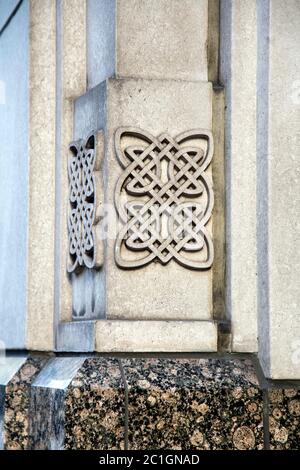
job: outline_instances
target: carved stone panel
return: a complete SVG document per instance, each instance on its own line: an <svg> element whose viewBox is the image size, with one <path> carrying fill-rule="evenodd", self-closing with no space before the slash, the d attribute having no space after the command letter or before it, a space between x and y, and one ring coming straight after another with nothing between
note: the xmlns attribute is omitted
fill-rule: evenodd
<svg viewBox="0 0 300 470"><path fill-rule="evenodd" d="M157 137L139 128L123 127L117 130L115 136L115 148L120 163L124 170L117 182L115 193L115 203L122 225L118 233L115 246L115 260L120 268L136 268L144 266L153 261L157 261L164 265L173 260L186 268L201 270L210 268L213 261L213 244L210 232L206 226L211 217L213 206L213 193L211 179L207 177L205 170L209 167L213 153L213 139L210 131L201 129L190 130L173 137L165 133Z"/></svg>
<svg viewBox="0 0 300 470"><path fill-rule="evenodd" d="M68 219L69 253L68 272L77 272L84 268L98 268L102 265L103 251L101 244L97 243L96 226L99 220L97 193L101 187L100 176L100 168L102 157L102 151L97 150L97 133L91 132L86 139L80 139L71 143L70 147L71 154L68 164L69 188L69 198L70 206ZM104 135L100 132L102 141Z"/></svg>

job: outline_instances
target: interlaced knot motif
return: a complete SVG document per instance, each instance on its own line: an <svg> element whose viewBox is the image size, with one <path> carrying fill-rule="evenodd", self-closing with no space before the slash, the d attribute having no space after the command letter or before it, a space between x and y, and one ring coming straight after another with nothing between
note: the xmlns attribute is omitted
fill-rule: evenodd
<svg viewBox="0 0 300 470"><path fill-rule="evenodd" d="M69 197L70 207L68 221L69 249L69 257L68 272L77 271L84 267L93 268L95 264L95 235L94 231L95 217L95 184L94 171L96 155L95 147L96 137L94 133L91 133L86 140L81 139L73 142L70 145L71 155L68 162L69 190Z"/></svg>
<svg viewBox="0 0 300 470"><path fill-rule="evenodd" d="M115 136L116 153L124 170L117 183L115 195L115 203L122 225L117 237L115 247L115 258L118 265L123 268L137 268L156 260L165 265L172 259L185 267L195 269L206 269L211 266L213 259L213 245L210 232L206 226L211 216L213 205L213 194L211 181L205 171L211 162L213 151L213 141L210 131L202 130L188 131L173 138L167 134L162 134L157 138L142 130L128 127L118 129ZM134 145L123 146L123 141L128 142L133 141Z"/></svg>

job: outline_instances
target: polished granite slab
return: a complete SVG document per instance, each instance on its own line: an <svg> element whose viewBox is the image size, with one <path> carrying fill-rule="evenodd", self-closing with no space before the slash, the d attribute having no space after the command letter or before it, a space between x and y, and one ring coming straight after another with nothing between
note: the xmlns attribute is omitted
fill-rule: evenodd
<svg viewBox="0 0 300 470"><path fill-rule="evenodd" d="M84 363L68 387L65 403L65 429L66 433L65 442L65 448L70 449L79 449L116 450L125 448L125 391L118 360L110 358L89 358Z"/></svg>
<svg viewBox="0 0 300 470"><path fill-rule="evenodd" d="M250 361L206 359L126 359L122 361L128 385L129 449L262 449L264 445L263 428L263 400L253 366Z"/></svg>
<svg viewBox="0 0 300 470"><path fill-rule="evenodd" d="M248 450L268 448L268 442L271 449L300 449L300 390L298 385L280 388L268 385L263 399L263 390L258 381L255 362L250 358L238 358L234 356L197 358L185 358L108 357L77 355L30 354L7 357L5 363L0 363L0 443L3 448L13 450L36 449L92 449L96 450L149 449L193 449L197 450L214 449Z"/></svg>
<svg viewBox="0 0 300 470"><path fill-rule="evenodd" d="M30 410L31 388L32 383L36 377L48 360L47 356L35 356L29 356L26 360L16 372L6 386L5 401L4 430L4 447L8 450L25 450L30 448L30 432L29 428L30 420Z"/></svg>
<svg viewBox="0 0 300 470"><path fill-rule="evenodd" d="M277 389L269 390L269 420L270 442L270 448L278 450L300 450L300 390L295 388L279 388Z"/></svg>

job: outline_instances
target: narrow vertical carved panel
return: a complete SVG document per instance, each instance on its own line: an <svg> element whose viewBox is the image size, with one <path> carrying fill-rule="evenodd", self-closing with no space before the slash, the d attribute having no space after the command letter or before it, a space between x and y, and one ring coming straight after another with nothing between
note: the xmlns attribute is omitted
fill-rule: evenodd
<svg viewBox="0 0 300 470"><path fill-rule="evenodd" d="M69 183L69 195L70 207L68 221L69 249L69 255L68 272L77 272L84 268L100 268L103 262L103 251L102 244L97 241L96 225L99 223L99 214L97 210L97 191L101 186L99 171L103 154L103 146L97 145L97 134L93 132L89 134L86 140L80 139L71 143L70 148L71 154L68 165ZM103 143L103 134L100 133L102 145Z"/></svg>

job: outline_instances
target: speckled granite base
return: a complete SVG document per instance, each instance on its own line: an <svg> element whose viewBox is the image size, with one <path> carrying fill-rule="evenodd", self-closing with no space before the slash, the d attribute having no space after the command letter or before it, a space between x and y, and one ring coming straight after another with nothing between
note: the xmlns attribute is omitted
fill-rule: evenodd
<svg viewBox="0 0 300 470"><path fill-rule="evenodd" d="M4 448L8 450L25 450L29 448L29 419L30 393L31 385L34 379L47 361L47 357L34 356L30 356L8 383L5 391L4 426Z"/></svg>
<svg viewBox="0 0 300 470"><path fill-rule="evenodd" d="M285 389L275 389L269 391L269 402L270 414L269 418L270 440L270 449L283 449L300 450L300 390L287 388Z"/></svg>
<svg viewBox="0 0 300 470"><path fill-rule="evenodd" d="M122 361L129 389L129 448L135 449L263 449L263 406L262 393L259 388L252 364L248 361L188 360L153 359L152 360L131 359Z"/></svg>
<svg viewBox="0 0 300 470"><path fill-rule="evenodd" d="M267 415L267 401L263 402L263 394L258 382L253 364L250 359L224 358L188 359L152 358L125 358L91 357L79 355L67 356L10 356L0 369L0 448L13 449L93 449L97 450L130 449L183 449L201 450L206 449L262 449L267 446L269 436L271 449L300 449L300 389L268 389L269 403L269 421L263 421L263 406Z"/></svg>
<svg viewBox="0 0 300 470"><path fill-rule="evenodd" d="M65 406L65 447L68 449L92 449L102 450L125 449L125 392L118 361L115 359L105 358L91 358L86 360L81 368L68 387Z"/></svg>

